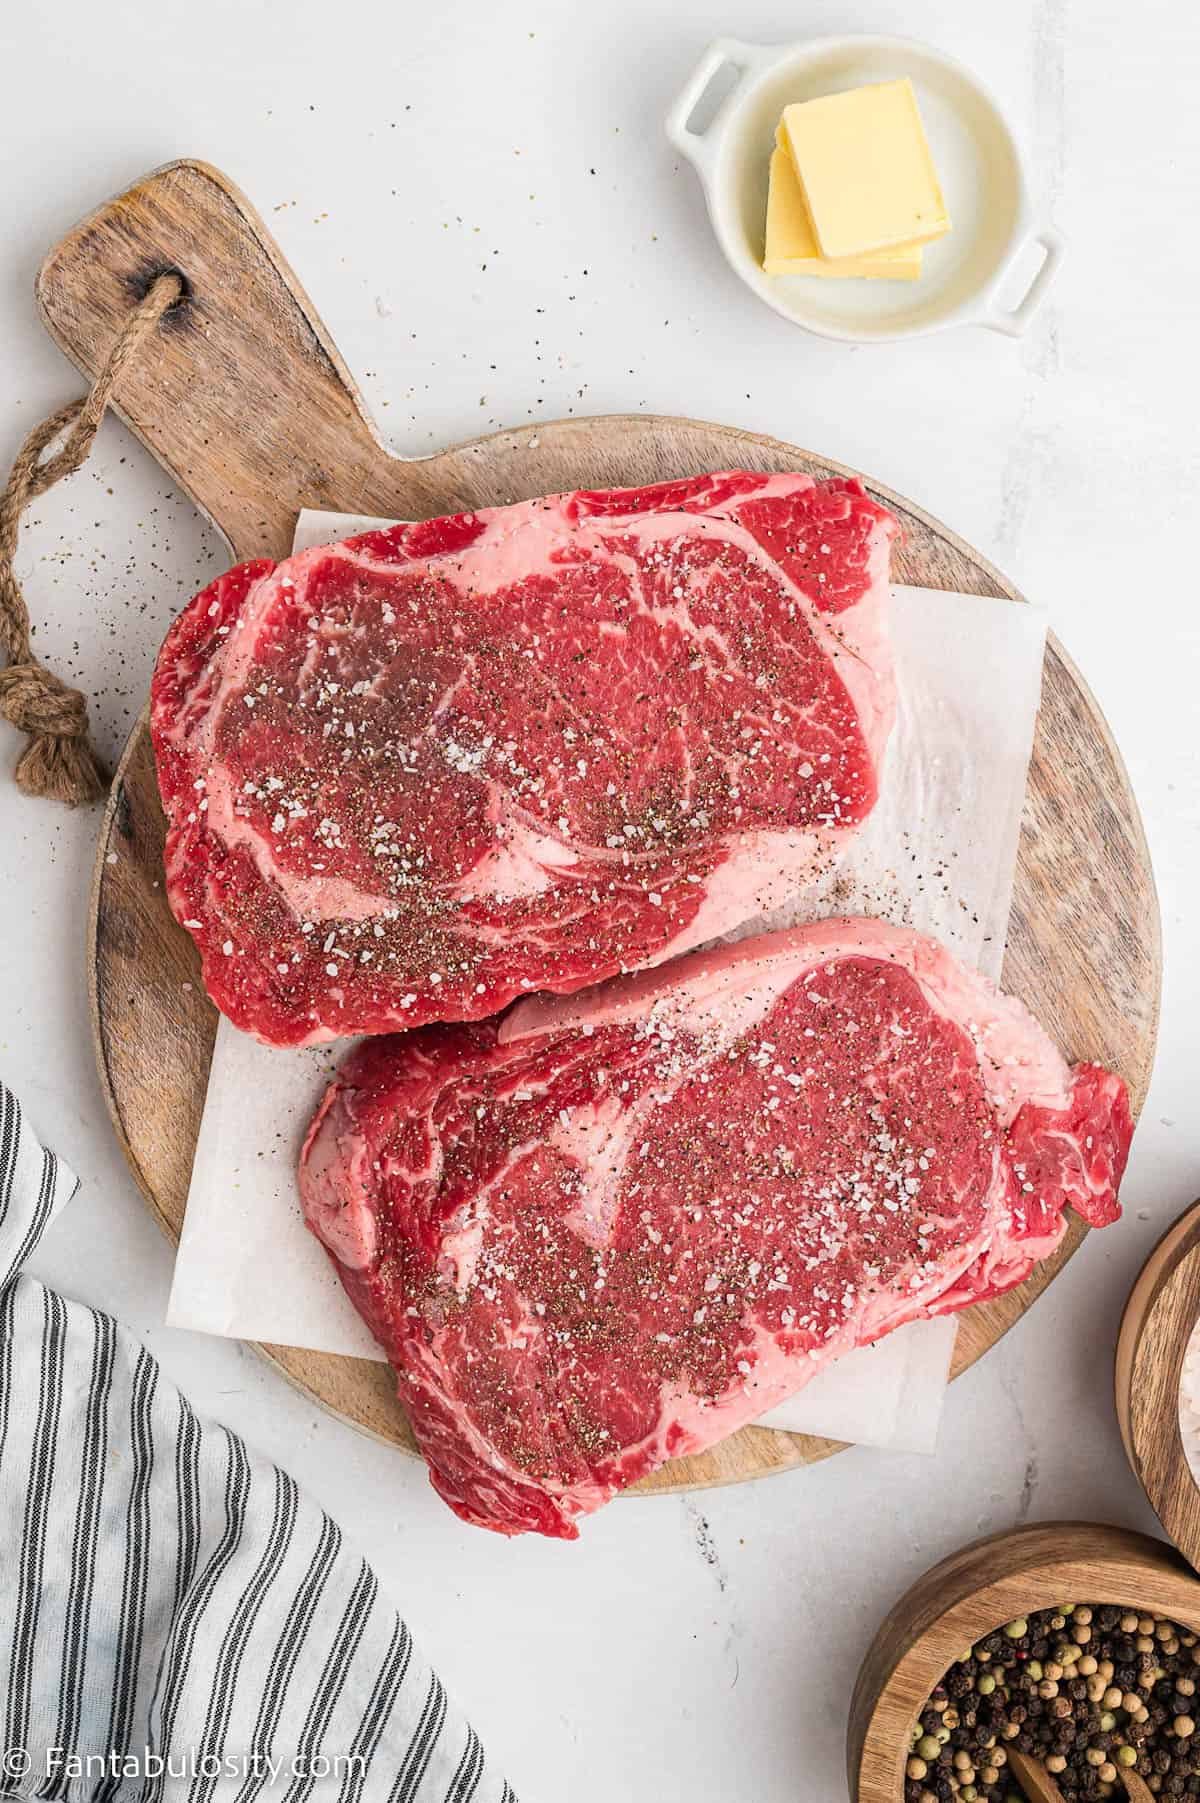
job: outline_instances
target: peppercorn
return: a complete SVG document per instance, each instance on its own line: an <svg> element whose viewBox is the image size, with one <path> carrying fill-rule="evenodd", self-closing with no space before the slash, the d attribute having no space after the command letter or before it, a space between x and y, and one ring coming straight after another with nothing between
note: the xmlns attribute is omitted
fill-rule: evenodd
<svg viewBox="0 0 1200 1803"><path fill-rule="evenodd" d="M1195 1701L1200 1684L1198 1636L1152 1614L1145 1616L1112 1604L1081 1604L1019 1616L979 1640L946 1674L914 1721L903 1803L1024 1803L1005 1769L1009 1744L1039 1759L1056 1776L1066 1803L1096 1803L1121 1794L1120 1772L1136 1770L1157 1797L1200 1797L1200 1711ZM922 1743L929 1739L937 1749L934 1759L924 1759Z"/></svg>

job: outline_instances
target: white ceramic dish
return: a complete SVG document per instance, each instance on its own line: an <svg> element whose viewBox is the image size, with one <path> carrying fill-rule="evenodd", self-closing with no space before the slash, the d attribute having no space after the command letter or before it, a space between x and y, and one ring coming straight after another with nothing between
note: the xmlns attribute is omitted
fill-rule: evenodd
<svg viewBox="0 0 1200 1803"><path fill-rule="evenodd" d="M1024 333L1058 269L1064 243L1054 227L1035 221L1017 145L998 105L968 69L938 50L904 38L863 35L821 39L787 46L754 46L723 38L710 44L665 120L668 138L695 167L704 188L715 236L732 268L772 309L818 335L857 343L916 337L959 324L983 325L1014 336ZM906 75L912 77L953 225L952 233L925 248L925 269L916 283L766 276L761 267L769 157L780 112L787 103ZM715 78L728 67L736 78L706 129L692 132L687 125ZM1040 250L1043 256L1022 297L1009 307L999 301L1008 276Z"/></svg>

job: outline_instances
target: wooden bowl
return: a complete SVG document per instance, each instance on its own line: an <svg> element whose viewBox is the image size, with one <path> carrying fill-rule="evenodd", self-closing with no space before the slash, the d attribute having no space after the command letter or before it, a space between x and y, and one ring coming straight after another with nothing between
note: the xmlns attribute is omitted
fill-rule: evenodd
<svg viewBox="0 0 1200 1803"><path fill-rule="evenodd" d="M1115 1360L1115 1395L1117 1416L1128 1459L1164 1529L1192 1566L1200 1571L1200 1490L1188 1464L1179 1426L1179 1390L1184 1354L1200 1313L1200 1205L1198 1201L1177 1220L1155 1247L1134 1284L1122 1318Z"/></svg>
<svg viewBox="0 0 1200 1803"><path fill-rule="evenodd" d="M1084 1522L1055 1522L1035 1525L982 1540L950 1556L920 1578L888 1614L864 1660L851 1702L847 1749L849 1788L854 1803L902 1803L904 1772L913 1727L923 1703L948 1668L984 1636L1014 1618L1065 1602L1108 1603L1160 1613L1200 1633L1200 1581L1175 1549L1156 1539L1116 1527Z"/></svg>

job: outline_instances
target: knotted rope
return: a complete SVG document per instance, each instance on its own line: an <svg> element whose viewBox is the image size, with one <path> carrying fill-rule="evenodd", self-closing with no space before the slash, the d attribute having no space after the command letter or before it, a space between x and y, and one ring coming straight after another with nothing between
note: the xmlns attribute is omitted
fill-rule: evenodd
<svg viewBox="0 0 1200 1803"><path fill-rule="evenodd" d="M86 697L50 671L32 653L30 614L13 567L21 518L27 506L66 476L78 470L88 456L103 417L127 367L169 307L181 297L184 283L176 273L160 274L125 323L88 395L59 409L30 433L18 451L0 501L0 643L9 661L0 672L0 714L30 738L14 770L18 786L28 795L52 798L73 806L100 798L107 784L106 772L90 737ZM68 433L60 448L43 463L43 456L64 432Z"/></svg>

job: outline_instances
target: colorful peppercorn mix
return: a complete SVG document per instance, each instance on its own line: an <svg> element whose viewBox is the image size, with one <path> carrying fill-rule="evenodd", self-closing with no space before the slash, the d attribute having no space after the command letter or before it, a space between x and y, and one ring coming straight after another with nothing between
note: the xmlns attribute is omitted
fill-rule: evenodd
<svg viewBox="0 0 1200 1803"><path fill-rule="evenodd" d="M1125 1796L1120 1768L1137 1770L1153 1793L1166 1798L1200 1797L1200 1649L1197 1634L1150 1612L1110 1605L1064 1605L1012 1621L984 1638L947 1672L918 1716L906 1769L904 1803L1025 1803L1025 1794L1007 1767L1009 1744L1039 1760L1054 1777L1067 1803Z"/></svg>

